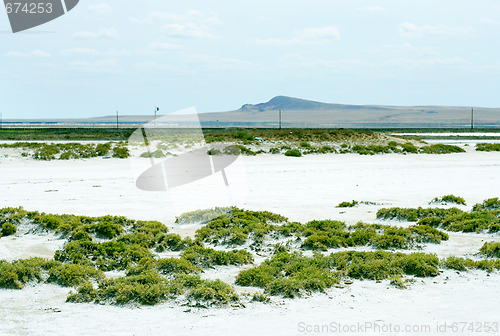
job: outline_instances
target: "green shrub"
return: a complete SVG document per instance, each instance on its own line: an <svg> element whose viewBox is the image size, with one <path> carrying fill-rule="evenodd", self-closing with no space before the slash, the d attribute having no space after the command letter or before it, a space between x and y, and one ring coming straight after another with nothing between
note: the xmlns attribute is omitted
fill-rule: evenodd
<svg viewBox="0 0 500 336"><path fill-rule="evenodd" d="M63 264L50 268L48 282L55 283L64 286L76 286L82 283L91 279L100 280L104 278L103 272L96 269L92 267L74 264Z"/></svg>
<svg viewBox="0 0 500 336"><path fill-rule="evenodd" d="M500 210L500 199L498 198L491 198L481 202L483 203L475 204L473 207L473 211L475 212L487 210L488 211L496 210Z"/></svg>
<svg viewBox="0 0 500 336"><path fill-rule="evenodd" d="M477 144L476 145L476 150L479 151L488 151L486 152L495 151L500 151L500 143L493 144L487 143L479 143Z"/></svg>
<svg viewBox="0 0 500 336"><path fill-rule="evenodd" d="M410 153L414 153L414 154L418 153L418 148L416 146L409 142L405 143L404 143L400 146L402 146L404 152Z"/></svg>
<svg viewBox="0 0 500 336"><path fill-rule="evenodd" d="M483 246L480 249L480 253L485 255L488 257L493 257L500 258L500 242L485 242Z"/></svg>
<svg viewBox="0 0 500 336"><path fill-rule="evenodd" d="M446 196L438 197L434 198L430 203L453 203L461 205L466 205L464 198L453 195L444 195Z"/></svg>
<svg viewBox="0 0 500 336"><path fill-rule="evenodd" d="M156 268L162 273L166 275L184 273L184 274L197 273L201 271L201 268L193 265L189 260L182 258L165 258L161 259L158 259Z"/></svg>
<svg viewBox="0 0 500 336"><path fill-rule="evenodd" d="M295 149L290 149L285 152L285 156L296 157L301 157L302 155L303 154L299 151L301 150Z"/></svg>
<svg viewBox="0 0 500 336"><path fill-rule="evenodd" d="M2 234L3 236L7 236L15 234L17 231L17 227L14 225L8 222L7 222L2 225L1 235Z"/></svg>
<svg viewBox="0 0 500 336"><path fill-rule="evenodd" d="M216 265L241 265L253 263L253 256L248 252L244 250L218 251L210 248L206 248L199 246L190 246L180 256L194 265L205 267L212 267Z"/></svg>
<svg viewBox="0 0 500 336"><path fill-rule="evenodd" d="M113 157L122 159L127 158L130 156L130 152L129 152L128 148L127 148L123 146L115 146L113 149Z"/></svg>
<svg viewBox="0 0 500 336"><path fill-rule="evenodd" d="M339 208L343 208L354 207L359 204L359 202L355 200L351 201L353 202L348 202L346 201L342 202L338 205L335 207Z"/></svg>
<svg viewBox="0 0 500 336"><path fill-rule="evenodd" d="M305 148L310 148L312 147L310 143L306 142L301 142L300 145L300 147Z"/></svg>
<svg viewBox="0 0 500 336"><path fill-rule="evenodd" d="M421 147L420 150L422 153L429 154L441 154L458 153L462 153L466 151L462 148L454 145L438 144L433 144L433 145Z"/></svg>
<svg viewBox="0 0 500 336"><path fill-rule="evenodd" d="M140 156L140 157L147 158L162 158L166 157L162 150L158 149L156 151L152 152L143 152ZM214 155L212 154L208 153L210 154L208 155Z"/></svg>

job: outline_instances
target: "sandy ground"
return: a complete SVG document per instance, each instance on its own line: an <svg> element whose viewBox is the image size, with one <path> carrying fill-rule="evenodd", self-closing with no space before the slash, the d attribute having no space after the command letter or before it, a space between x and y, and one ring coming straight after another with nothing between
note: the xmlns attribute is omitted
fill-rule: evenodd
<svg viewBox="0 0 500 336"><path fill-rule="evenodd" d="M242 157L226 170L230 186L225 188L221 174L180 187L169 192L145 192L135 188L134 171L129 167L147 166L149 161L100 159L41 162L19 157L0 157L0 207L15 206L52 213L67 213L91 215L122 215L137 219L156 219L168 224L176 232L187 234L194 232L195 226L182 227L174 224L175 216L184 212L217 205L236 205L247 209L274 211L297 221L328 218L342 220L352 224L360 220L374 222L377 208L399 206L411 207L424 206L434 197L449 194L462 195L470 206L487 198L500 196L500 153L469 152L460 154L440 155L398 155L362 156L354 154L338 155L314 155L298 158L270 155ZM460 273L447 271L434 279L417 280L407 291L388 286L387 282L358 281L344 288L333 288L326 294L318 294L306 299L288 300L275 299L271 304L252 303L243 309L215 309L184 312L187 308L168 304L138 308L64 303L68 289L50 285L29 286L21 291L0 290L0 335L238 335L314 335L318 334L361 335L400 335L393 326L430 325L430 331L407 333L416 335L495 334L466 330L456 333L449 327L444 333L442 324L456 322L499 323L500 274L480 272ZM0 239L0 259L10 260L32 256L48 257L65 242L54 236L19 235ZM428 245L424 250L441 256L456 255L472 256L485 241L500 240L498 236L456 233L440 245ZM224 281L232 282L238 269L225 267L205 273L206 278L218 274ZM339 202L354 200L378 203L346 209L334 208ZM351 326L351 332L340 332L330 329L314 330L325 325L335 327L335 322ZM379 329L360 330L349 324L378 323Z"/></svg>

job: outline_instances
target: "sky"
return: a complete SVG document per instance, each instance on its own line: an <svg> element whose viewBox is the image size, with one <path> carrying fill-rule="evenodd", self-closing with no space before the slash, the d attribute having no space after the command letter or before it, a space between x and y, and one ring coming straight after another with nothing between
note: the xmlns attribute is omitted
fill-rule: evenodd
<svg viewBox="0 0 500 336"><path fill-rule="evenodd" d="M344 104L476 106L500 108L500 0L417 0L308 0L245 0L123 1L81 0L74 9L58 19L27 31L13 34L5 11L0 8L0 110L4 119L25 118L76 118L119 114L138 115L152 114L156 105L163 114L193 106L200 112L234 111L244 104L265 102L278 94L323 102Z"/></svg>

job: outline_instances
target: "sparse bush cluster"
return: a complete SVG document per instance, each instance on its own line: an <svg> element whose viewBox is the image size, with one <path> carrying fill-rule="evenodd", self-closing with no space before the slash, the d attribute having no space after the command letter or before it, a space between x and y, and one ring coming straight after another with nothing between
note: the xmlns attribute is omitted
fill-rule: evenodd
<svg viewBox="0 0 500 336"><path fill-rule="evenodd" d="M445 204L452 203L460 205L466 205L466 202L464 198L458 196L452 195L444 195L446 196L438 197L435 198L429 203L434 204Z"/></svg>
<svg viewBox="0 0 500 336"><path fill-rule="evenodd" d="M467 212L454 208L445 209L441 208L386 208L380 209L377 213L377 218L382 219L393 219L411 221L418 221L417 225L423 225L435 228L442 228L446 230L457 232L478 232L487 231L491 233L500 232L500 202L498 198L487 199L482 203L474 205L472 212ZM458 202L462 203L463 199L450 195L454 203Z"/></svg>
<svg viewBox="0 0 500 336"><path fill-rule="evenodd" d="M347 227L345 223L337 221L325 220L319 221L315 220L305 224L293 223L290 226L286 224L280 228L282 233L294 233L296 237L304 238L300 248L314 250L326 250L330 248L361 246L368 245L380 249L407 249L415 246L420 243L439 243L443 240L448 240L449 238L447 234L429 226L421 225L414 225L407 228L376 224L369 224L361 223Z"/></svg>
<svg viewBox="0 0 500 336"><path fill-rule="evenodd" d="M345 201L340 203L340 204L335 207L339 208L345 208L354 207L358 205L359 203L358 201L354 200L351 202Z"/></svg>
<svg viewBox="0 0 500 336"><path fill-rule="evenodd" d="M48 260L40 258L32 258L30 259L20 260L14 261L10 263L5 261L0 260L0 288L21 289L28 283L44 282L51 283L55 283L60 285L69 287L78 285L85 281L92 279L99 280L104 278L103 273L92 267L88 267L83 265L67 264L52 260Z"/></svg>
<svg viewBox="0 0 500 336"><path fill-rule="evenodd" d="M494 151L500 151L500 143L490 144L492 143L478 143L476 146L476 150L479 151L485 151L489 152Z"/></svg>
<svg viewBox="0 0 500 336"><path fill-rule="evenodd" d="M283 223L287 221L285 217L265 211L260 212L254 211L245 211L240 209L234 208L231 214L223 215L208 222L207 225L196 231L196 238L204 242L219 245L242 245L250 238L256 241L263 241L265 235L273 231L275 227L274 223Z"/></svg>
<svg viewBox="0 0 500 336"><path fill-rule="evenodd" d="M304 293L319 292L326 290L345 278L383 280L394 276L413 275L421 277L429 277L438 275L439 260L435 255L420 253L405 254L381 251L371 252L362 252L350 251L334 253L327 256L316 254L312 257L307 257L297 252L291 253L284 251L278 253L258 266L250 269L241 271L236 278L236 284L243 286L251 286L263 288L269 294L293 298Z"/></svg>
<svg viewBox="0 0 500 336"><path fill-rule="evenodd" d="M114 157L127 158L129 154L124 142L116 143L109 142L96 144L68 143L45 143L41 142L37 143L23 142L16 142L18 143L4 144L0 144L0 148L18 148L24 150L23 156L30 156L34 159L47 161L54 160L63 160L100 157L106 156L112 152Z"/></svg>
<svg viewBox="0 0 500 336"><path fill-rule="evenodd" d="M462 148L454 145L438 144L435 144L431 145L422 147L419 149L422 153L429 154L441 154L458 153L462 153L466 151Z"/></svg>
<svg viewBox="0 0 500 336"><path fill-rule="evenodd" d="M491 257L500 258L500 242L485 242L483 246L480 249L480 253L488 257Z"/></svg>

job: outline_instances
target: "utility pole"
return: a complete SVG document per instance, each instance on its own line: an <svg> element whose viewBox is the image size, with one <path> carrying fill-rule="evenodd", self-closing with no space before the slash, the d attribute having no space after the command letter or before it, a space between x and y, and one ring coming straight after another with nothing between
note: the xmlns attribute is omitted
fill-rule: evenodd
<svg viewBox="0 0 500 336"><path fill-rule="evenodd" d="M158 110L159 112L159 107L155 106L154 112L155 128L157 128L157 119L156 121L157 115Z"/></svg>
<svg viewBox="0 0 500 336"><path fill-rule="evenodd" d="M475 109L471 108L471 130L475 129L474 128L474 110Z"/></svg>
<svg viewBox="0 0 500 336"><path fill-rule="evenodd" d="M279 128L281 131L282 127L282 112L280 108L279 113Z"/></svg>
<svg viewBox="0 0 500 336"><path fill-rule="evenodd" d="M119 113L117 109L116 114L116 128L119 129Z"/></svg>

